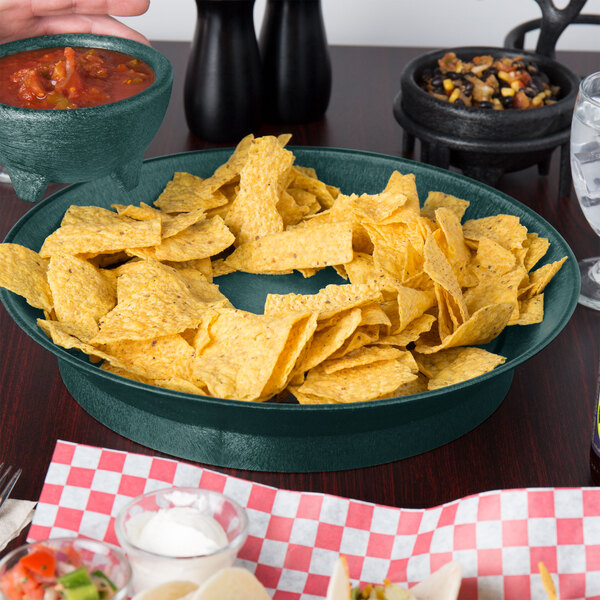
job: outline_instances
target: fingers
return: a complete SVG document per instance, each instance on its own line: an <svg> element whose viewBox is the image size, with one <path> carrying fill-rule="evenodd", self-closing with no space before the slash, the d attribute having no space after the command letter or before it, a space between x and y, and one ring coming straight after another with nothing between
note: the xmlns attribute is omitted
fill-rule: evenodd
<svg viewBox="0 0 600 600"><path fill-rule="evenodd" d="M68 33L88 33L113 36L126 38L149 45L151 44L146 37L115 19L105 15L68 15L64 16L42 17L36 20L35 32L28 35L42 35Z"/></svg>
<svg viewBox="0 0 600 600"><path fill-rule="evenodd" d="M149 0L29 0L30 11L33 16L40 17L56 16L72 14L130 16L140 15L147 11L149 4Z"/></svg>

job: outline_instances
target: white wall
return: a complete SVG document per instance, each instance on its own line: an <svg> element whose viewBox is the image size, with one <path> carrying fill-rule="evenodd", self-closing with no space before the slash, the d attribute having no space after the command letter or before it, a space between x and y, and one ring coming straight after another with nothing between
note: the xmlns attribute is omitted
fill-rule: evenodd
<svg viewBox="0 0 600 600"><path fill-rule="evenodd" d="M515 26L525 21L540 17L540 9L534 0L321 0L329 43L338 45L429 46L434 47L472 45L502 46L505 34ZM196 18L195 0L152 0L146 15L121 19L130 26L140 31L151 40L190 40L193 35ZM600 26L586 26L576 25L567 29L559 39L558 49L575 49L600 50ZM256 0L254 12L256 29L259 32L266 0ZM600 13L600 0L588 0L583 13ZM535 47L535 34L530 34L525 43L527 48ZM564 6L568 0L554 0L558 7Z"/></svg>

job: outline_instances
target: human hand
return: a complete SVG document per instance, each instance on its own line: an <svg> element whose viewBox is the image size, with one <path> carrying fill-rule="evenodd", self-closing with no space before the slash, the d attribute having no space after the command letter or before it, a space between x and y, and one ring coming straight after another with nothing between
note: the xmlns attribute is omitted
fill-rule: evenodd
<svg viewBox="0 0 600 600"><path fill-rule="evenodd" d="M35 36L65 33L86 33L110 35L128 38L144 43L149 44L148 40L141 34L110 16L133 16L143 14L148 8L150 0L0 0L0 43Z"/></svg>

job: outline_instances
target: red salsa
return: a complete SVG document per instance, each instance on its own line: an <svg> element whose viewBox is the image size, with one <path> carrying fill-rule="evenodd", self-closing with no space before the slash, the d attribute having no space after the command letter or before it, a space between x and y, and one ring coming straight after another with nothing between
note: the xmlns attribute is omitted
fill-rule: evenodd
<svg viewBox="0 0 600 600"><path fill-rule="evenodd" d="M133 96L151 85L155 77L152 68L140 59L115 51L97 48L67 48L46 48L26 51L0 57L0 103L27 108L57 109L87 107L110 103Z"/></svg>

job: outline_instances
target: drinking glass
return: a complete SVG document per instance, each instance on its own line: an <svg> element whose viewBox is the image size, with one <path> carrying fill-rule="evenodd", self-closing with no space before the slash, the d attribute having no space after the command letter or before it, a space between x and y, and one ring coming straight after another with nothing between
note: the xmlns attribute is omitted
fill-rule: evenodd
<svg viewBox="0 0 600 600"><path fill-rule="evenodd" d="M600 236L600 71L588 76L581 82L575 105L571 131L570 152L573 183L582 211L596 234ZM581 290L578 303L600 311L600 257L581 259L579 263L581 275Z"/></svg>

